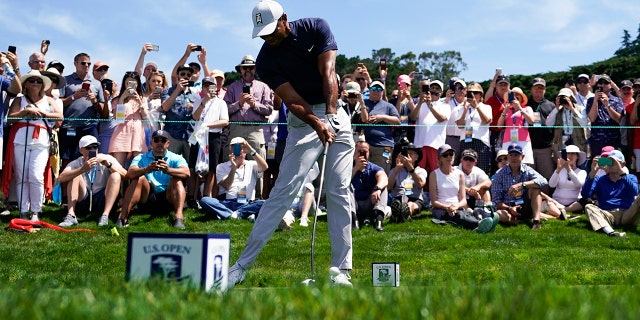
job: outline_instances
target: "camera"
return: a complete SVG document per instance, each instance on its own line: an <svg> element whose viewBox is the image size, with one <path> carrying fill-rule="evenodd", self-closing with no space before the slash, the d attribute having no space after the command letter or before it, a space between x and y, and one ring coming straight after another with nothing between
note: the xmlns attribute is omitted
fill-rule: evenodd
<svg viewBox="0 0 640 320"><path fill-rule="evenodd" d="M350 98L354 98L354 99L356 98L356 94L354 93L348 93L347 97Z"/></svg>
<svg viewBox="0 0 640 320"><path fill-rule="evenodd" d="M570 103L568 98L564 97L561 97L559 101L561 105L569 105L569 103Z"/></svg>
<svg viewBox="0 0 640 320"><path fill-rule="evenodd" d="M195 82L191 80L189 80L187 86L189 87L193 87L195 84Z"/></svg>
<svg viewBox="0 0 640 320"><path fill-rule="evenodd" d="M473 99L474 97L473 92L469 91L467 91L466 97L469 99Z"/></svg>
<svg viewBox="0 0 640 320"><path fill-rule="evenodd" d="M401 150L400 152L403 156L408 157L408 145L402 145L400 149Z"/></svg>

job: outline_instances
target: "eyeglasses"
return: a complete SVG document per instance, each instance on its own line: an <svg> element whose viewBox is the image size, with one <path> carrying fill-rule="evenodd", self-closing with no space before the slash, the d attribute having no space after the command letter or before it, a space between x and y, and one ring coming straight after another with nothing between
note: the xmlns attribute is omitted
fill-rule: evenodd
<svg viewBox="0 0 640 320"><path fill-rule="evenodd" d="M383 90L383 88L376 86L373 87L372 88L371 86L370 91L375 92L382 92Z"/></svg>
<svg viewBox="0 0 640 320"><path fill-rule="evenodd" d="M125 78L131 77L134 78L138 78L140 75L139 76L138 72L134 71L128 71L124 73Z"/></svg>
<svg viewBox="0 0 640 320"><path fill-rule="evenodd" d="M576 83L580 84L587 84L590 82L587 80L581 80Z"/></svg>
<svg viewBox="0 0 640 320"><path fill-rule="evenodd" d="M98 149L98 145L94 144L93 144L86 146L85 149L90 150L94 150Z"/></svg>
<svg viewBox="0 0 640 320"><path fill-rule="evenodd" d="M540 85L536 85L534 86L533 87L533 88L541 90L545 89L545 86Z"/></svg>
<svg viewBox="0 0 640 320"><path fill-rule="evenodd" d="M242 69L245 70L252 70L256 67L252 66L242 66Z"/></svg>
<svg viewBox="0 0 640 320"><path fill-rule="evenodd" d="M507 157L501 157L497 159L497 162L502 162L507 161Z"/></svg>
<svg viewBox="0 0 640 320"><path fill-rule="evenodd" d="M153 137L153 142L156 143L165 143L169 140L167 138L161 137L155 137L154 139Z"/></svg>
<svg viewBox="0 0 640 320"><path fill-rule="evenodd" d="M441 157L448 158L448 157L452 157L454 154L454 152L446 152L442 154L441 153Z"/></svg>
<svg viewBox="0 0 640 320"><path fill-rule="evenodd" d="M358 82L365 81L365 78L356 78L357 83Z"/></svg>
<svg viewBox="0 0 640 320"><path fill-rule="evenodd" d="M477 95L482 95L482 92L478 91L471 91L472 94Z"/></svg>
<svg viewBox="0 0 640 320"><path fill-rule="evenodd" d="M86 66L90 66L91 64L91 62L85 62L83 61L78 63L82 64L80 65Z"/></svg>
<svg viewBox="0 0 640 320"><path fill-rule="evenodd" d="M476 159L469 157L463 157L462 160L471 162L475 162L476 160Z"/></svg>
<svg viewBox="0 0 640 320"><path fill-rule="evenodd" d="M604 81L600 81L596 83L598 84L596 85L600 85L600 86L604 85L608 85L611 83Z"/></svg>
<svg viewBox="0 0 640 320"><path fill-rule="evenodd" d="M109 67L110 66L102 66L98 68L95 70L99 72L104 72L108 71Z"/></svg>
<svg viewBox="0 0 640 320"><path fill-rule="evenodd" d="M43 60L33 60L30 62L35 63L40 63L44 64L47 63Z"/></svg>
<svg viewBox="0 0 640 320"><path fill-rule="evenodd" d="M430 91L430 94L434 96L440 96L441 94L441 92L434 91Z"/></svg>
<svg viewBox="0 0 640 320"><path fill-rule="evenodd" d="M32 83L43 84L43 80L39 78L33 77L31 77L26 80L28 83Z"/></svg>
<svg viewBox="0 0 640 320"><path fill-rule="evenodd" d="M456 86L455 89L455 91L461 91L465 89L464 87L460 86Z"/></svg>
<svg viewBox="0 0 640 320"><path fill-rule="evenodd" d="M191 73L185 72L182 72L178 73L178 76L181 77L191 77L192 75Z"/></svg>

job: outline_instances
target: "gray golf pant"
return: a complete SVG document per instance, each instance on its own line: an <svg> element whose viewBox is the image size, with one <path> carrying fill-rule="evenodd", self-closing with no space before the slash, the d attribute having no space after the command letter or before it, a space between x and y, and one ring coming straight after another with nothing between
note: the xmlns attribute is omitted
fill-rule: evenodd
<svg viewBox="0 0 640 320"><path fill-rule="evenodd" d="M278 226L285 213L289 208L309 171L315 162L321 159L324 148L314 129L290 113L288 119L288 135L278 178L268 198L262 207L243 251L236 263L246 269L250 268L261 251ZM352 269L352 244L350 202L348 191L350 185L353 157L354 145L349 118L343 108L338 108L338 120L343 126L328 149L326 165L324 176L324 187L326 191L328 228L331 246L331 265L342 269ZM312 105L314 114L324 121L325 118L325 104Z"/></svg>

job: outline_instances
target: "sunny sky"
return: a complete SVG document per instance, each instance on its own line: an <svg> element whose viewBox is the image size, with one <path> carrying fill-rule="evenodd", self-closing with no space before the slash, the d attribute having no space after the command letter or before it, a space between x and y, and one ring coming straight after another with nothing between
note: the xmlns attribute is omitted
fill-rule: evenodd
<svg viewBox="0 0 640 320"><path fill-rule="evenodd" d="M505 74L529 74L567 70L570 66L588 64L611 57L620 44L623 29L627 29L635 39L640 21L640 3L636 0L550 0L528 1L513 0L461 1L456 2L415 0L401 2L374 0L365 1L347 0L304 1L281 0L290 21L303 17L322 17L329 22L337 40L340 55L370 57L372 50L389 47L396 53L454 50L459 51L469 68L459 76L467 80L481 81L491 78L496 67L502 67ZM110 77L119 83L125 71L133 69L144 43L149 42L160 46L159 52L148 52L146 60L157 62L161 70L169 71L184 52L187 43L200 44L208 50L208 66L230 72L246 53L256 56L263 40L251 38L251 11L257 0L207 0L174 1L150 0L78 1L74 0L54 2L39 0L23 1L7 0L0 2L0 11L5 13L0 21L2 32L0 50L5 51L8 45L17 46L22 70L28 70L27 59L32 52L39 51L40 40L50 39L51 47L46 60L61 60L65 65L65 75L74 72L73 57L80 52L89 52L92 61L103 60L110 65ZM197 61L195 53L188 61Z"/></svg>

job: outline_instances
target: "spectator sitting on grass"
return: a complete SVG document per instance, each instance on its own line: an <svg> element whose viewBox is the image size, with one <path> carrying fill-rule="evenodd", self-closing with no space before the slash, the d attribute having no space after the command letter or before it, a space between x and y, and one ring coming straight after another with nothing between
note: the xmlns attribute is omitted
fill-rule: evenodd
<svg viewBox="0 0 640 320"><path fill-rule="evenodd" d="M369 146L367 142L361 141L357 141L354 156L354 166L352 172L351 184L353 188L353 202L355 206L355 216L352 215L352 227L357 230L361 219L364 225L370 224L370 221L375 219L375 228L379 231L383 231L383 221L386 217L388 208L386 204L388 197L388 192L386 187L388 182L388 178L383 168L373 163L368 161L369 155Z"/></svg>
<svg viewBox="0 0 640 320"><path fill-rule="evenodd" d="M389 173L388 185L394 199L391 204L392 215L391 220L395 222L403 222L411 219L411 216L419 214L423 204L423 200L422 189L426 183L427 179L427 174L426 170L418 166L422 157L422 151L411 143L404 145L398 145L401 150L397 155L395 159L395 166Z"/></svg>
<svg viewBox="0 0 640 320"><path fill-rule="evenodd" d="M543 193L543 197L547 205L547 214L543 214L543 217L547 217L558 218L562 220L568 219L567 211L573 212L582 210L583 206L579 201L581 189L585 182L587 175L586 171L577 167L586 161L586 154L579 149L577 145L570 145L566 147L564 154L566 158L563 158L563 152L559 151L557 157L557 166L549 180L549 186L555 190L551 199Z"/></svg>
<svg viewBox="0 0 640 320"><path fill-rule="evenodd" d="M465 176L464 172L454 167L455 150L446 144L438 149L438 162L439 168L433 171L429 178L429 191L433 208L432 213L434 218L433 222L448 221L467 229L474 229L479 233L485 233L493 230L498 221L496 216L495 222L488 214L484 215L484 210L480 210L481 214L477 214L471 210L466 210L467 204L465 192ZM465 157L469 157L468 153Z"/></svg>
<svg viewBox="0 0 640 320"><path fill-rule="evenodd" d="M478 153L472 149L465 149L462 153L461 158L461 162L457 168L463 172L465 181L465 190L467 201L467 207L472 208L476 208L476 203L481 201L483 204L491 201L491 194L488 192L491 186L491 181L485 172L480 168L476 166L478 159Z"/></svg>
<svg viewBox="0 0 640 320"><path fill-rule="evenodd" d="M627 233L614 231L612 226L632 226L637 224L638 220L638 213L640 206L640 197L637 197L639 191L637 178L634 175L623 172L626 163L623 154L618 150L613 150L608 153L608 159L611 159L608 164L599 163L593 167L583 186L581 192L583 198L597 198L598 205L592 204L587 204L584 209L588 216L592 227L594 231L601 231L610 236L621 237L625 237ZM596 176L596 174L599 169L605 170L606 175Z"/></svg>

